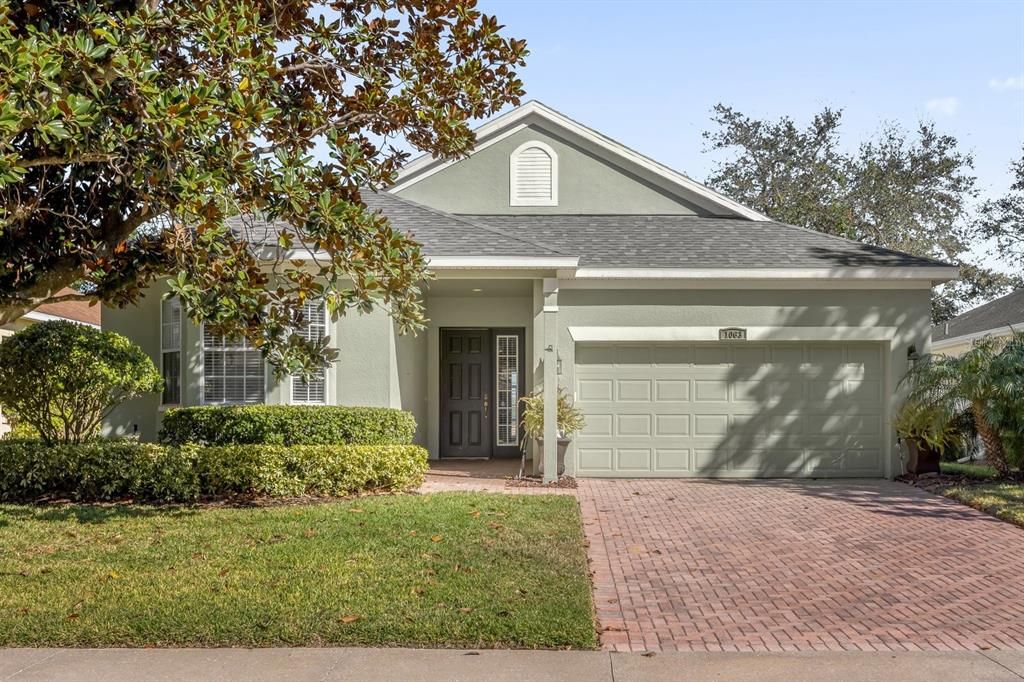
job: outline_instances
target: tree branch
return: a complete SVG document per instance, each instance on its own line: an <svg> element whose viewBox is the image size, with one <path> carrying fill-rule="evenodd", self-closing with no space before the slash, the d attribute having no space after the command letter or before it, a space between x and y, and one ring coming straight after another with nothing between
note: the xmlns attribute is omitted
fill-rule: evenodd
<svg viewBox="0 0 1024 682"><path fill-rule="evenodd" d="M34 159L27 159L19 160L16 164L17 167L26 168L55 165L65 165L81 163L94 163L112 161L118 158L118 156L109 154L84 154L76 156L70 157L51 156L41 157Z"/></svg>

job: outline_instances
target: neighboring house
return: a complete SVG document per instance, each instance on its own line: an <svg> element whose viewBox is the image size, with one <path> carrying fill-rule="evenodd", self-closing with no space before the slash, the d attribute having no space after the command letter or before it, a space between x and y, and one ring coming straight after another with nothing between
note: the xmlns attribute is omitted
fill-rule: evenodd
<svg viewBox="0 0 1024 682"><path fill-rule="evenodd" d="M899 472L890 418L894 388L906 369L909 354L928 351L931 286L957 277L956 267L777 223L539 103L530 102L481 126L475 152L458 162L422 157L409 163L388 193L364 193L366 202L422 243L435 277L424 293L428 329L416 336L400 336L384 310L363 316L353 313L332 324L314 305L315 334L327 332L341 356L312 386L295 379L275 382L255 349L205 333L183 321L175 300L162 301L159 285L134 309L103 311L103 326L130 335L163 367L169 383L165 395L139 400L117 412L110 430L155 438L162 407L168 404L307 403L391 406L411 410L420 426L416 437L434 458L519 456L519 397L540 389L551 406L557 386L565 388L585 414L587 425L568 450L567 469L573 476L666 477L684 476L889 477ZM551 473L556 450L552 419L542 455Z"/></svg>
<svg viewBox="0 0 1024 682"><path fill-rule="evenodd" d="M944 323L935 326L932 331L932 353L949 356L958 356L971 349L977 341L987 337L1009 336L1013 330L1024 331L1024 289L1020 289L1007 295L966 312Z"/></svg>
<svg viewBox="0 0 1024 682"><path fill-rule="evenodd" d="M13 322L5 325L0 325L0 344L7 337L37 322L51 320L67 320L83 324L100 327L101 306L95 305L91 306L85 301L67 301L62 303L45 304L30 312ZM10 429L0 410L0 436ZM58 295L73 293L71 289L59 290Z"/></svg>

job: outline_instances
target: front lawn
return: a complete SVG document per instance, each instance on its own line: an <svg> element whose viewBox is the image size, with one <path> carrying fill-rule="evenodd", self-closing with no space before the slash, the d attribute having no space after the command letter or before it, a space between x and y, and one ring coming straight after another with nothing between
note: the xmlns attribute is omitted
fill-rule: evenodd
<svg viewBox="0 0 1024 682"><path fill-rule="evenodd" d="M1024 527L1024 484L1017 482L992 482L974 484L952 485L945 488L940 492L944 495L1009 522Z"/></svg>
<svg viewBox="0 0 1024 682"><path fill-rule="evenodd" d="M573 497L450 493L419 496L374 497L320 505L259 508L174 508L77 505L44 507L0 505L0 646L154 646L391 645L493 647L596 647L589 579L578 509Z"/></svg>

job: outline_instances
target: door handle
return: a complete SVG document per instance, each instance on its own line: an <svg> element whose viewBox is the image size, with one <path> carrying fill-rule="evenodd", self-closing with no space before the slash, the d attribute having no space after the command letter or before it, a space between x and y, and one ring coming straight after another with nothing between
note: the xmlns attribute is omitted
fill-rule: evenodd
<svg viewBox="0 0 1024 682"><path fill-rule="evenodd" d="M489 399L489 395L485 393L483 397L483 406L484 418L486 418L489 413L488 411Z"/></svg>

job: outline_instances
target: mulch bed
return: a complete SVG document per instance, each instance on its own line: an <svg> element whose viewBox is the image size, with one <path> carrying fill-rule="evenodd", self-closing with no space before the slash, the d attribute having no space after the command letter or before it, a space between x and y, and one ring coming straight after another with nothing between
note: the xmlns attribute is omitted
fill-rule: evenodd
<svg viewBox="0 0 1024 682"><path fill-rule="evenodd" d="M506 478L506 487L532 487L547 488L570 489L576 489L578 486L575 478L570 476L563 476L554 482L544 483L540 477L529 476L522 478L512 477Z"/></svg>

